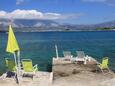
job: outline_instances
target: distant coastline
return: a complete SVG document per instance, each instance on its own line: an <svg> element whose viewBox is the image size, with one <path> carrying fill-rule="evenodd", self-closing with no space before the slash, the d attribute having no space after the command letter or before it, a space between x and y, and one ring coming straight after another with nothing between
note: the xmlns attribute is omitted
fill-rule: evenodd
<svg viewBox="0 0 115 86"><path fill-rule="evenodd" d="M104 31L115 31L115 30L67 30L69 31L63 30L62 31L56 30L46 30L34 31L16 31L15 29L15 32L91 32L100 31L98 32L102 31L106 32ZM0 31L0 33L6 33L8 31Z"/></svg>
<svg viewBox="0 0 115 86"><path fill-rule="evenodd" d="M28 19L16 19L12 22L12 26L15 32L45 32L56 31L60 31L58 32L62 31L66 32L75 31L109 31L113 30L111 31L115 30L115 21L110 21L97 24L88 24L90 25L86 24L70 24L62 23L52 20L43 20L37 19L39 20L32 19L26 20ZM0 32L3 32L8 30L9 22L9 20L7 19L0 19L1 24L0 25Z"/></svg>

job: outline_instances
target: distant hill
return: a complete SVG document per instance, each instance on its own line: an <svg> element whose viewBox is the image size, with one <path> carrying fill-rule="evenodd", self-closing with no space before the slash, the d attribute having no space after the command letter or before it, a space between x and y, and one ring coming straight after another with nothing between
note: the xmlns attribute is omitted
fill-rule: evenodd
<svg viewBox="0 0 115 86"><path fill-rule="evenodd" d="M105 28L109 27L109 28L113 27L111 28L115 27L115 21L112 21L99 24L85 25L69 24L61 24L52 20L39 20L35 19L37 20L33 19L35 20L30 19L32 20L28 19L15 19L12 23L12 25L15 30L16 31L27 32L31 32L46 31L85 31L89 30L87 31L97 30L97 28ZM5 19L0 19L0 31L7 31L8 29L9 21L11 20Z"/></svg>

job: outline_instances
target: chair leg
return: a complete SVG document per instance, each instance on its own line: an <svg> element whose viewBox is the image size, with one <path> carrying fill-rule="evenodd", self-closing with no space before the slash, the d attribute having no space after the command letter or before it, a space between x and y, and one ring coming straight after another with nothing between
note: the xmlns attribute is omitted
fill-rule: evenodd
<svg viewBox="0 0 115 86"><path fill-rule="evenodd" d="M108 72L110 72L110 70L111 69L107 68ZM102 73L104 73L104 71L105 70L101 69Z"/></svg>
<svg viewBox="0 0 115 86"><path fill-rule="evenodd" d="M1 76L0 77L0 81L2 78L2 80L6 78L7 74L5 73Z"/></svg>
<svg viewBox="0 0 115 86"><path fill-rule="evenodd" d="M111 72L109 68L107 68L109 73L110 72Z"/></svg>
<svg viewBox="0 0 115 86"><path fill-rule="evenodd" d="M101 71L102 73L102 69L97 66L96 69L96 73Z"/></svg>
<svg viewBox="0 0 115 86"><path fill-rule="evenodd" d="M104 75L104 72L102 68L100 68L100 70Z"/></svg>

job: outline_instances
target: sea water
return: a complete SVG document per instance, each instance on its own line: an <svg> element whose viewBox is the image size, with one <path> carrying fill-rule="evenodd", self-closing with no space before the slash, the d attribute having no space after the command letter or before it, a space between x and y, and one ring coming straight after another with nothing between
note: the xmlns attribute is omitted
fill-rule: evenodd
<svg viewBox="0 0 115 86"><path fill-rule="evenodd" d="M15 35L19 44L19 45L21 52L21 59L32 59L33 63L34 64L38 64L39 71L40 70L47 71L51 71L52 60L53 59L51 58L56 56L55 51L55 44L57 45L59 53L59 56L62 57L63 55L63 51L71 51L75 58L77 56L76 51L81 50L85 52L85 54L93 57L97 60L101 62L102 58L105 57L109 57L109 65L111 69L115 69L115 31L88 31L82 32L82 31L80 32L15 32ZM4 60L6 58L12 58L13 60L13 55L6 52L7 38L8 34L6 33L0 33L0 71L5 71Z"/></svg>

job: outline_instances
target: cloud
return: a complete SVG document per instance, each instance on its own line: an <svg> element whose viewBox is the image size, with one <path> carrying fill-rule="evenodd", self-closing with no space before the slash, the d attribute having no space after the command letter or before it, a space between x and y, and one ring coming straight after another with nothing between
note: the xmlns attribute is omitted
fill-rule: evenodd
<svg viewBox="0 0 115 86"><path fill-rule="evenodd" d="M61 17L59 18L64 19L68 19L69 18L70 19L79 18L85 15L84 13L73 13L69 14L65 14L61 15Z"/></svg>
<svg viewBox="0 0 115 86"><path fill-rule="evenodd" d="M0 18L13 19L47 19L51 20L62 19L77 18L78 18L84 15L83 13L68 14L53 13L48 12L50 13L45 13L37 11L38 10L22 10L19 9L15 10L11 12L0 11Z"/></svg>
<svg viewBox="0 0 115 86"><path fill-rule="evenodd" d="M8 14L4 11L0 11L0 17L2 18L6 17L4 16Z"/></svg>

